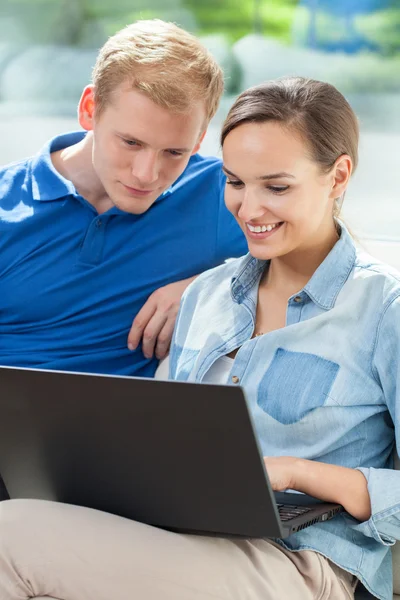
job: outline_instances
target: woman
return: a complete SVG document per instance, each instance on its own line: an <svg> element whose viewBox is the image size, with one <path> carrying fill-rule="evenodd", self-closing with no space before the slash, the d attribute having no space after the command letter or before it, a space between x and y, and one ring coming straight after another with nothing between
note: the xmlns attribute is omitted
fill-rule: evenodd
<svg viewBox="0 0 400 600"><path fill-rule="evenodd" d="M400 538L400 474L390 470L400 395L400 276L357 250L351 236L338 216L349 179L357 164L358 129L356 117L343 96L329 84L297 78L285 78L244 91L232 107L224 125L221 138L227 183L225 201L247 237L249 255L203 274L189 288L182 301L172 345L170 375L172 379L238 384L245 388L267 468L275 490L293 489L343 505L348 514L309 528L278 543L289 552L307 548L322 555L361 580L377 598L392 598L390 545Z"/></svg>
<svg viewBox="0 0 400 600"><path fill-rule="evenodd" d="M358 127L355 115L341 94L329 84L296 78L267 83L242 93L231 109L221 133L227 181L226 202L247 237L250 254L201 275L184 293L171 350L170 376L175 379L240 384L244 386L274 489L292 488L343 505L348 513L325 523L316 524L283 540L234 540L175 534L88 509L37 501L11 501L0 504L0 598L15 600L45 596L62 600L191 599L317 600L353 598L358 578L380 599L391 600L391 569L390 546L400 534L400 475L391 470L398 393L400 336L400 276L357 251L349 233L337 217L348 182L357 164Z"/></svg>

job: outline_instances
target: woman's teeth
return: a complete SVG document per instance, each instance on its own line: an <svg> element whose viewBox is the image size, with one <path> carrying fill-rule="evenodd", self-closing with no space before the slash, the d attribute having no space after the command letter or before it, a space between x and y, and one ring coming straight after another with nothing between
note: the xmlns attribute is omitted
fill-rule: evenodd
<svg viewBox="0 0 400 600"><path fill-rule="evenodd" d="M249 224L247 224L248 229L252 232L254 233L269 232L275 228L281 223L277 223L273 224L258 226L253 226Z"/></svg>

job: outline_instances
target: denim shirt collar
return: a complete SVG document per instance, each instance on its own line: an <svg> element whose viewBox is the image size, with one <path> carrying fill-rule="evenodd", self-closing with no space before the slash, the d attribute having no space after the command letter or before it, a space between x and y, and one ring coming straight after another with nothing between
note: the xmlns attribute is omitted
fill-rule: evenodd
<svg viewBox="0 0 400 600"><path fill-rule="evenodd" d="M339 239L328 255L315 272L306 285L297 295L306 294L310 300L325 310L330 310L334 305L337 297L353 268L356 260L356 249L354 241L343 223L338 221L341 231ZM241 304L249 293L253 297L257 285L265 268L269 265L270 261L257 259L248 254L244 259L236 275L231 280L231 295L235 302Z"/></svg>

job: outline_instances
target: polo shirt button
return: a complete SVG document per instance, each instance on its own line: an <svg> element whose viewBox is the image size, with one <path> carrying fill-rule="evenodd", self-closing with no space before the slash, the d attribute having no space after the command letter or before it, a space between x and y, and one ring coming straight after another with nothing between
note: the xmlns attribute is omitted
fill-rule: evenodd
<svg viewBox="0 0 400 600"><path fill-rule="evenodd" d="M298 303L302 302L302 298L301 296L297 296L294 298L294 302Z"/></svg>
<svg viewBox="0 0 400 600"><path fill-rule="evenodd" d="M101 220L97 220L96 223L96 228L101 228L102 226L102 222Z"/></svg>
<svg viewBox="0 0 400 600"><path fill-rule="evenodd" d="M232 376L232 382L236 384L239 383L240 380L239 377L235 376Z"/></svg>

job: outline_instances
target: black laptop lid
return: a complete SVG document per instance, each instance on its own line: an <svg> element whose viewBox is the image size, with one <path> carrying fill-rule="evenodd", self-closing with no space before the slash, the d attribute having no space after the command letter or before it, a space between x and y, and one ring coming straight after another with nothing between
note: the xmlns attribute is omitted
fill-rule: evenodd
<svg viewBox="0 0 400 600"><path fill-rule="evenodd" d="M280 537L282 530L243 392L240 387L155 381L147 379L78 374L0 367L0 470L11 498L41 498L92 507L154 525L176 530L262 537Z"/></svg>

